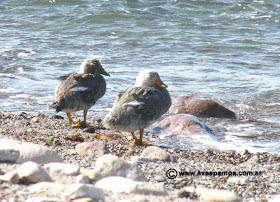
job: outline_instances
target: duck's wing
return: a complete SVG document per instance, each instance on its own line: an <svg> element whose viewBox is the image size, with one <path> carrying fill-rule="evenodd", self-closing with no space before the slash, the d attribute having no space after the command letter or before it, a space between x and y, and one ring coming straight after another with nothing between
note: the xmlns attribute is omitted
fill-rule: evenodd
<svg viewBox="0 0 280 202"><path fill-rule="evenodd" d="M120 93L117 98L115 104L117 109L119 107L120 112L125 114L127 116L137 116L139 119L149 121L157 119L168 110L171 104L171 100L168 92L165 88L164 90L158 88L152 87L130 87L125 91Z"/></svg>

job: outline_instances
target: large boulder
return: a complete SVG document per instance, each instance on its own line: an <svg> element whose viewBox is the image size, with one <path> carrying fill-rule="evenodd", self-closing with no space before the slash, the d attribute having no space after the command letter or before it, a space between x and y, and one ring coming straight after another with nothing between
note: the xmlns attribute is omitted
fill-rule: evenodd
<svg viewBox="0 0 280 202"><path fill-rule="evenodd" d="M168 116L155 125L155 126L154 130L158 131L160 133L164 133L164 134L168 133L177 134L200 134L204 133L208 134L212 134L217 131L214 131L209 127L200 119L192 115L188 114L175 114L177 115L172 115Z"/></svg>
<svg viewBox="0 0 280 202"><path fill-rule="evenodd" d="M169 113L174 114L180 114L184 113L191 114L198 117L205 118L211 117L222 118L229 118L236 119L236 116L234 112L228 109L214 101L209 99L210 98L201 97L193 95L181 95L175 99L172 105L169 110Z"/></svg>

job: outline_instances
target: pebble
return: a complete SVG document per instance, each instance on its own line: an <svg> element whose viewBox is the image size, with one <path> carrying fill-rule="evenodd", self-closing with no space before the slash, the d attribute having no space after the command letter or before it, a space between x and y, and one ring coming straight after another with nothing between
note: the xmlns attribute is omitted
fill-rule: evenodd
<svg viewBox="0 0 280 202"><path fill-rule="evenodd" d="M45 197L32 197L28 199L24 202L61 202L61 200L57 198Z"/></svg>
<svg viewBox="0 0 280 202"><path fill-rule="evenodd" d="M247 180L248 182L247 178L237 177L232 177L228 179L227 182L233 184L239 185L243 185L247 184Z"/></svg>
<svg viewBox="0 0 280 202"><path fill-rule="evenodd" d="M2 176L0 176L0 180L1 180L15 184L18 184L19 182L19 176L17 172L16 171L13 171L9 172Z"/></svg>
<svg viewBox="0 0 280 202"><path fill-rule="evenodd" d="M56 151L54 151L45 146L39 145L36 144L23 142L21 143L15 140L8 139L4 139L0 138L1 145L0 148L3 149L13 149L19 151L19 157L17 161L19 163L23 163L28 161L32 161L39 164L44 164L52 162L63 162L63 161Z"/></svg>
<svg viewBox="0 0 280 202"><path fill-rule="evenodd" d="M48 192L49 193L57 195L61 195L67 188L67 185L61 183L51 182L40 182L29 186L28 189L30 192L35 193L41 193L47 190Z"/></svg>
<svg viewBox="0 0 280 202"><path fill-rule="evenodd" d="M158 161L169 162L173 160L175 158L170 155L172 154L170 154L164 150L158 147L154 146L150 146L150 147L145 148L141 154L140 157L144 158L149 159L152 161Z"/></svg>
<svg viewBox="0 0 280 202"><path fill-rule="evenodd" d="M255 165L259 163L259 159L258 155L256 155L252 157L245 162L240 165L253 165L251 166Z"/></svg>
<svg viewBox="0 0 280 202"><path fill-rule="evenodd" d="M204 201L213 202L241 202L242 200L238 195L233 192L225 190L213 189L201 188L199 188L195 190L198 195L200 200Z"/></svg>
<svg viewBox="0 0 280 202"><path fill-rule="evenodd" d="M119 176L126 177L133 180L140 181L147 181L145 175L142 170L135 165L129 163L125 160L119 157L109 154L101 156L97 159L96 163L95 168L90 178L94 180L95 181L97 181L105 177L114 176Z"/></svg>
<svg viewBox="0 0 280 202"><path fill-rule="evenodd" d="M76 146L76 152L80 155L85 156L90 155L98 157L107 153L108 152L107 149L106 142L102 141L95 141L91 142L87 142L81 143Z"/></svg>
<svg viewBox="0 0 280 202"><path fill-rule="evenodd" d="M140 194L149 195L166 195L167 191L164 185L162 184L154 184L146 182L133 181L133 180L127 178L121 177L113 176L111 177L107 177L102 179L97 182L96 182L95 186L103 190L110 191L116 193L120 193L124 192L129 194L130 193Z"/></svg>
<svg viewBox="0 0 280 202"><path fill-rule="evenodd" d="M68 187L65 191L62 196L63 200L70 201L82 198L90 198L94 200L95 201L104 201L104 194L102 190L97 188L93 185L76 183Z"/></svg>
<svg viewBox="0 0 280 202"><path fill-rule="evenodd" d="M86 176L82 174L81 174L77 176L75 180L76 183L90 184L91 182L91 180Z"/></svg>
<svg viewBox="0 0 280 202"><path fill-rule="evenodd" d="M30 162L23 163L16 171L18 173L20 180L21 183L26 184L36 183L44 181L48 181L48 182L52 181L51 177L49 175L42 167L35 163L30 161Z"/></svg>
<svg viewBox="0 0 280 202"><path fill-rule="evenodd" d="M18 159L20 155L19 151L12 149L1 149L1 145L0 148L0 162L16 162Z"/></svg>
<svg viewBox="0 0 280 202"><path fill-rule="evenodd" d="M49 163L42 166L49 172L51 176L64 175L70 175L75 176L79 174L80 172L80 166L67 163Z"/></svg>

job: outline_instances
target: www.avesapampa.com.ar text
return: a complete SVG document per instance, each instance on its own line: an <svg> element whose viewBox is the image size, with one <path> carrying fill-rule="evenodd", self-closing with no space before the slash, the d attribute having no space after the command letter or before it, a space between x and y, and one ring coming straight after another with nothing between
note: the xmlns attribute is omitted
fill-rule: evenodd
<svg viewBox="0 0 280 202"><path fill-rule="evenodd" d="M196 176L214 176L212 177L219 176L229 176L227 177L236 176L248 176L261 175L262 171L198 171L200 170L194 171L178 171L175 169L171 168L166 171L166 175L169 179L173 179L177 177Z"/></svg>

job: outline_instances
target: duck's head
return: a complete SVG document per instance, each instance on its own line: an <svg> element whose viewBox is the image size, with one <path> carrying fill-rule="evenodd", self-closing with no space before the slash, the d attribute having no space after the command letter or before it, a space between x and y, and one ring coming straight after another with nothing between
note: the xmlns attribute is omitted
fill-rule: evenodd
<svg viewBox="0 0 280 202"><path fill-rule="evenodd" d="M151 87L155 86L165 88L167 88L167 85L163 83L159 76L159 74L154 70L149 69L145 69L140 72L139 73L136 79L135 84L136 87L141 87L146 86Z"/></svg>
<svg viewBox="0 0 280 202"><path fill-rule="evenodd" d="M88 59L84 60L80 67L80 69L79 73L87 73L96 74L94 73L102 74L108 76L110 76L109 73L106 72L103 68L100 62L98 61L100 60L94 59Z"/></svg>

